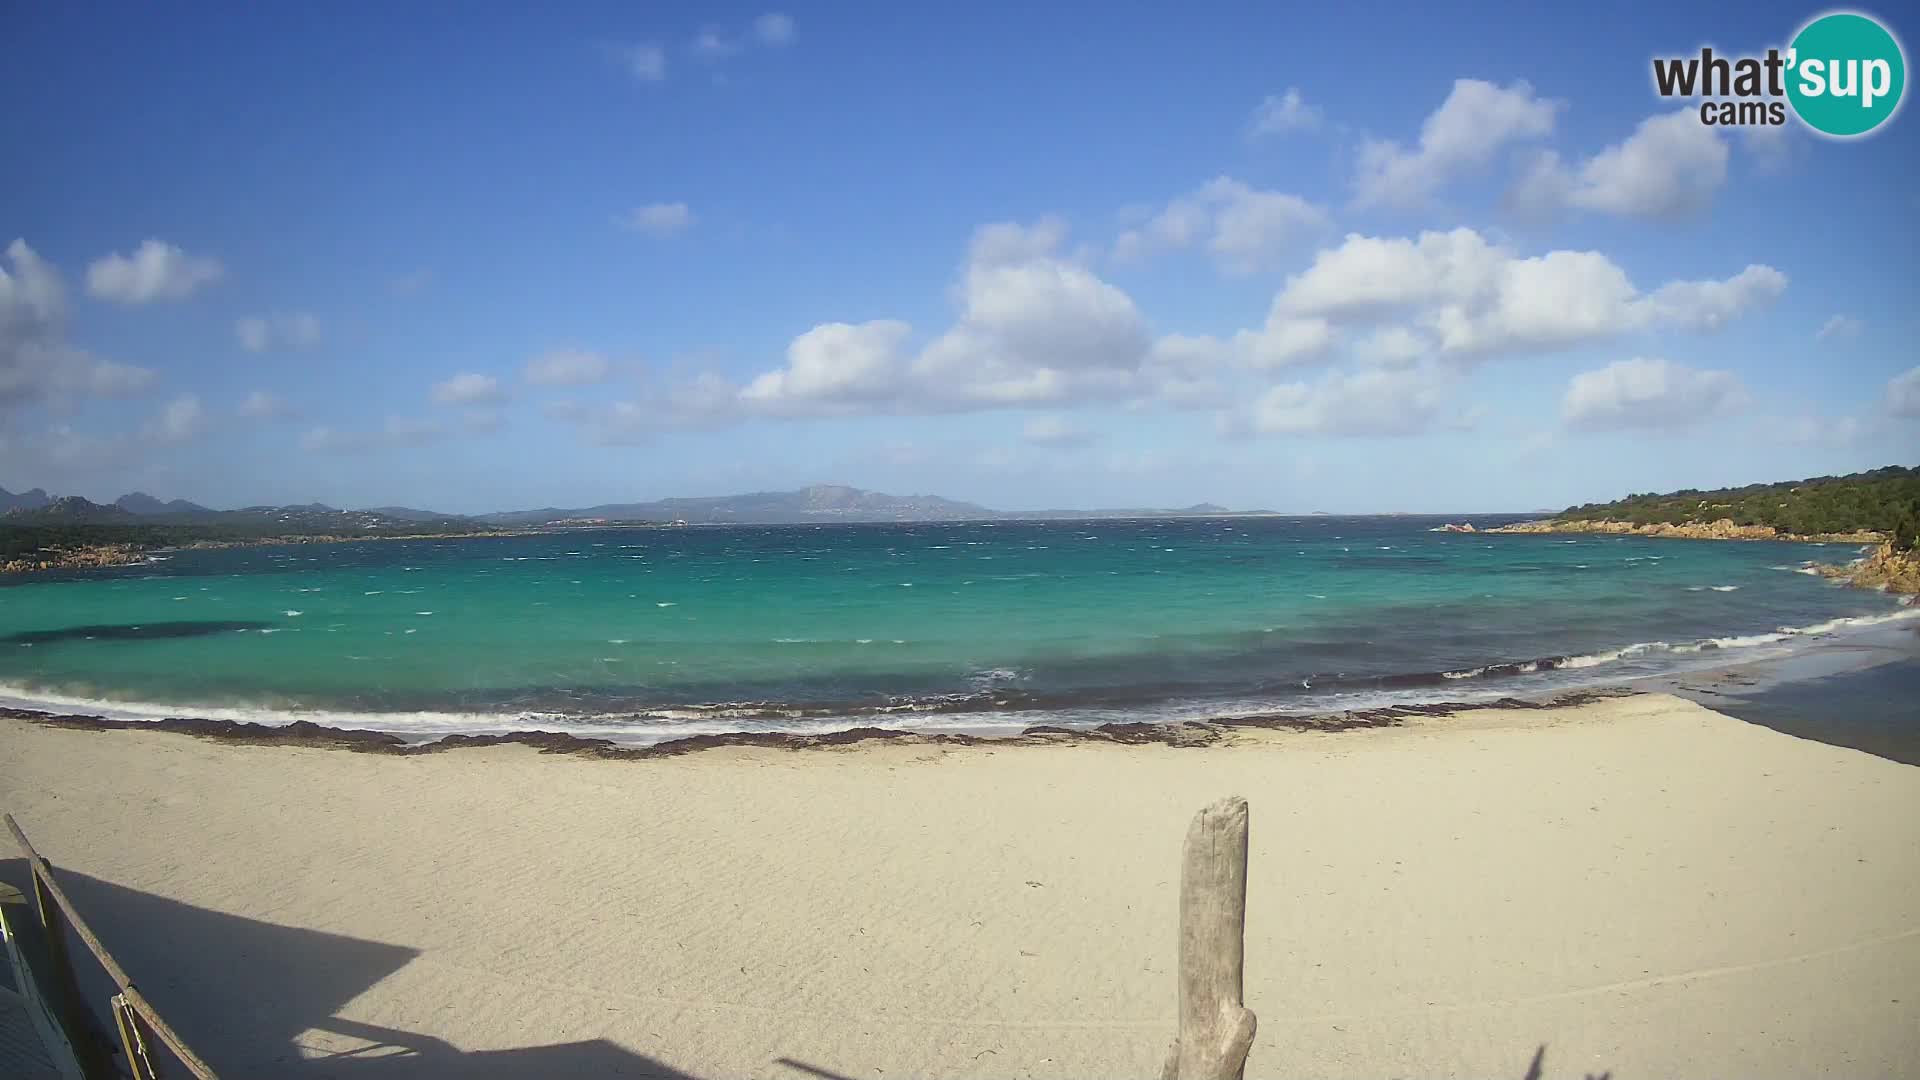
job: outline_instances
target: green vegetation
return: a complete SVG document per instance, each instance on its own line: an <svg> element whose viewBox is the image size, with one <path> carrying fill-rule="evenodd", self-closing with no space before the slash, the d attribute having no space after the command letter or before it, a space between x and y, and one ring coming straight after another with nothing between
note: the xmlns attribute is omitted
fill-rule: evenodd
<svg viewBox="0 0 1920 1080"><path fill-rule="evenodd" d="M1896 549L1913 550L1920 545L1920 468L1891 466L1863 473L1709 491L1690 489L1667 494L1635 494L1614 502L1571 507L1559 516L1568 520L1621 521L1635 524L1672 523L1707 523L1728 518L1738 525L1765 525L1796 534L1874 531L1891 537Z"/></svg>
<svg viewBox="0 0 1920 1080"><path fill-rule="evenodd" d="M384 536L449 535L475 531L476 523L455 521L387 523L374 527L293 527L267 520L214 523L144 523L36 522L16 525L0 517L0 564L15 559L49 558L57 552L120 546L143 550L205 542L260 542L279 537L316 536L347 538L375 538Z"/></svg>

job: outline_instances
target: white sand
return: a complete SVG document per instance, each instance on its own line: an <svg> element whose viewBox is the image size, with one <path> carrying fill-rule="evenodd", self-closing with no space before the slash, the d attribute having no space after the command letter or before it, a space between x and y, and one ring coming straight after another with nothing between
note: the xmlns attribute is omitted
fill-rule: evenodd
<svg viewBox="0 0 1920 1080"><path fill-rule="evenodd" d="M226 1075L375 1076L583 1075L1129 1077L1155 1076L1173 1031L1177 851L1191 813L1220 795L1245 794L1253 808L1246 997L1260 1024L1249 1077L1521 1076L1542 1043L1548 1076L1887 1076L1920 1074L1920 769L1750 726L1673 698L1647 696L1557 712L1482 712L1390 730L1253 736L1209 749L1109 746L718 751L649 762L588 761L511 747L408 758L225 744L159 733L65 731L0 721L0 794L153 999Z"/></svg>

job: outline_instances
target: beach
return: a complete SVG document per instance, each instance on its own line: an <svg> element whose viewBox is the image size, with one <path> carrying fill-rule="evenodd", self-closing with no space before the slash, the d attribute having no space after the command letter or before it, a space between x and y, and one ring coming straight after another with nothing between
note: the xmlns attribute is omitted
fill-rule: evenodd
<svg viewBox="0 0 1920 1080"><path fill-rule="evenodd" d="M146 730L85 731L0 720L0 805L14 813L143 990L223 1076L520 1076L1156 1076L1172 1036L1179 845L1194 811L1223 795L1245 795L1252 815L1245 1000L1260 1019L1248 1077L1522 1076L1542 1046L1544 1076L1910 1076L1920 1056L1920 769L1764 729L1667 695L1645 694L1556 709L1484 709L1347 732L1241 729L1203 746L1132 745L1072 738L963 746L895 739L813 749L727 748L641 760L601 760L504 746L404 755L230 743ZM22 885L19 859L0 872Z"/></svg>

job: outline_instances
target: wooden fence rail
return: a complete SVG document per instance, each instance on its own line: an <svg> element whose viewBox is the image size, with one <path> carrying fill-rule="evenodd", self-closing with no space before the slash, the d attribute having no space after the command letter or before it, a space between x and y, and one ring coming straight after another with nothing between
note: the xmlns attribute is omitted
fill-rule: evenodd
<svg viewBox="0 0 1920 1080"><path fill-rule="evenodd" d="M115 960L60 887L49 864L35 849L10 813L3 820L29 865L33 895L45 939L52 1001L82 1069L89 1080L117 1076L105 1049L93 1036L94 1027L69 957L65 930L70 930L87 948L119 989L109 1003L122 1047L135 1080L146 1080L162 1075L150 1047L157 1041L197 1080L217 1080L217 1075L179 1036L138 989L126 971Z"/></svg>

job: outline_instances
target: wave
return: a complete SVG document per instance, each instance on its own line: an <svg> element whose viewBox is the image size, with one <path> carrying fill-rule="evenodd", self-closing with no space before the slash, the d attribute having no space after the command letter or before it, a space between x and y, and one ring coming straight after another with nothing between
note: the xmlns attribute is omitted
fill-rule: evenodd
<svg viewBox="0 0 1920 1080"><path fill-rule="evenodd" d="M1670 671L1719 653L1814 639L1844 631L1920 619L1920 605L1891 612L1829 619L1805 626L1679 642L1648 641L1587 653L1556 655L1425 672L1374 675L1298 674L1225 696L1207 696L1191 685L1048 691L1028 688L1029 672L1012 668L984 668L969 677L970 689L951 693L886 696L859 702L751 700L661 704L613 709L514 708L382 710L314 707L291 703L160 703L114 699L0 683L0 708L80 713L124 720L153 720L185 716L276 725L305 721L331 727L373 729L424 741L455 733L493 734L540 729L641 744L695 735L745 731L827 732L857 726L1006 734L1034 725L1090 726L1108 722L1174 722L1246 715L1306 714L1447 701L1491 700L1512 694L1515 679L1559 674L1551 684L1530 684L1534 690L1563 690L1623 676L1634 678Z"/></svg>

